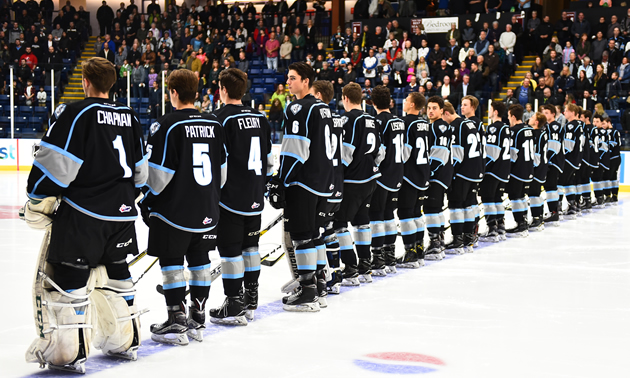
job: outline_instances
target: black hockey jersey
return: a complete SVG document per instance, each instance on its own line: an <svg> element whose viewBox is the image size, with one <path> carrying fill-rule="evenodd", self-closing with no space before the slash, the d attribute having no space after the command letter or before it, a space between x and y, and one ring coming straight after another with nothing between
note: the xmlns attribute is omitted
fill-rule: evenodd
<svg viewBox="0 0 630 378"><path fill-rule="evenodd" d="M535 147L534 162L534 180L542 184L546 182L546 180L548 169L548 159L547 155L548 147L548 136L546 128L542 128L540 129L534 129L534 143Z"/></svg>
<svg viewBox="0 0 630 378"><path fill-rule="evenodd" d="M333 182L335 189L332 195L328 200L328 202L338 203L342 201L343 197L344 167L342 160L342 151L344 147L343 142L344 130L344 126L347 119L346 117L342 117L338 114L332 111L333 123L333 128L331 132L330 138L329 155L332 156L332 160L334 173L334 178Z"/></svg>
<svg viewBox="0 0 630 378"><path fill-rule="evenodd" d="M472 116L474 117L467 118L467 120L471 121L476 127L479 133L479 135L481 139L480 150L484 161L486 157L486 148L485 150L486 142L486 130L485 126L482 121L476 116ZM485 172L485 162L483 168Z"/></svg>
<svg viewBox="0 0 630 378"><path fill-rule="evenodd" d="M342 160L345 167L344 174L344 183L363 183L368 182L381 176L381 174L378 166L382 157L380 133L378 131L375 119L371 116L357 109L344 113L343 117L348 117L344 124L344 147L342 151Z"/></svg>
<svg viewBox="0 0 630 378"><path fill-rule="evenodd" d="M506 183L509 181L511 165L511 156L510 154L511 140L510 126L500 121L499 121L488 126L485 137L486 141L486 151L485 174L493 177L502 182Z"/></svg>
<svg viewBox="0 0 630 378"><path fill-rule="evenodd" d="M440 119L430 124L430 131L429 136L431 177L430 182L435 182L441 185L446 189L449 189L453 176L453 165L451 149L452 137L452 127L445 121Z"/></svg>
<svg viewBox="0 0 630 378"><path fill-rule="evenodd" d="M563 143L565 135L565 130L556 120L546 125L548 136L548 149L547 153L548 157L548 163L549 167L555 167L559 172L563 172L565 161Z"/></svg>
<svg viewBox="0 0 630 378"><path fill-rule="evenodd" d="M453 131L453 137L452 148L454 177L459 177L466 180L474 182L481 182L484 174L484 167L482 145L481 137L476 125L467 119L457 117L451 124Z"/></svg>
<svg viewBox="0 0 630 378"><path fill-rule="evenodd" d="M565 125L565 135L563 144L565 153L565 163L577 170L580 166L582 155L581 147L582 149L581 139L583 134L583 130L581 122L577 120L569 122Z"/></svg>
<svg viewBox="0 0 630 378"><path fill-rule="evenodd" d="M406 142L405 127L404 121L389 112L382 112L375 117L377 126L381 135L381 145L385 152L385 156L379 167L382 176L377 179L377 184L388 191L398 191L402 185L404 170L403 149Z"/></svg>
<svg viewBox="0 0 630 378"><path fill-rule="evenodd" d="M580 138L581 162L583 164L589 165L590 155L590 133L593 126L584 122L580 121L580 124L582 128L582 134Z"/></svg>
<svg viewBox="0 0 630 378"><path fill-rule="evenodd" d="M583 158L583 162L593 168L597 168L599 165L599 133L598 128L591 124L587 124L589 125L585 125L585 131L586 143L588 146L588 160Z"/></svg>
<svg viewBox="0 0 630 378"><path fill-rule="evenodd" d="M602 128L597 128L597 133L599 144L599 166L606 170L610 170L610 153L609 136L607 130Z"/></svg>
<svg viewBox="0 0 630 378"><path fill-rule="evenodd" d="M404 152L404 174L403 179L415 188L422 190L426 190L429 185L430 174L429 155L428 147L429 145L429 125L423 118L418 115L408 115L403 118L406 126L406 142Z"/></svg>
<svg viewBox="0 0 630 378"><path fill-rule="evenodd" d="M240 215L257 215L262 213L264 205L264 195L267 178L273 174L273 156L271 151L270 126L266 117L258 111L244 105L225 105L213 113L223 127L224 131L227 154L227 180L221 191L221 197L220 206L227 210Z"/></svg>
<svg viewBox="0 0 630 378"><path fill-rule="evenodd" d="M149 161L149 176L142 203L150 209L150 216L159 218L173 227L189 232L202 233L213 229L219 221L219 203L221 188L226 181L227 169L224 130L213 115L200 113L195 109L183 109L160 117L151 127L151 133L146 147Z"/></svg>
<svg viewBox="0 0 630 378"><path fill-rule="evenodd" d="M279 177L285 186L297 185L316 195L329 198L335 189L332 159L329 155L330 138L333 128L333 118L328 106L310 94L299 100L294 101L286 107L284 114L284 126L285 132L281 147Z"/></svg>
<svg viewBox="0 0 630 378"><path fill-rule="evenodd" d="M610 157L611 163L616 159L621 159L620 149L621 143L621 139L619 131L615 129L607 129L609 149L610 151Z"/></svg>
<svg viewBox="0 0 630 378"><path fill-rule="evenodd" d="M63 200L78 211L95 218L108 221L134 221L137 216L135 201L135 188L143 186L147 179L148 167L143 151L142 128L135 112L126 106L102 98L88 98L74 103L58 105L50 120L49 129L42 139L28 179L27 190L29 198L41 198L61 195Z"/></svg>
<svg viewBox="0 0 630 378"><path fill-rule="evenodd" d="M511 161L512 163L510 176L520 181L527 182L531 182L533 178L534 168L534 159L535 155L534 136L533 130L530 126L520 123L510 128L512 141L511 150Z"/></svg>

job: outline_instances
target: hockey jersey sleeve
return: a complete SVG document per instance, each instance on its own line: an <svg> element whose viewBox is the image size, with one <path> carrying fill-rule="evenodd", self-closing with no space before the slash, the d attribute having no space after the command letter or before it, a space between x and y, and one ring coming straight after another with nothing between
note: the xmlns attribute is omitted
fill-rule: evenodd
<svg viewBox="0 0 630 378"><path fill-rule="evenodd" d="M455 130L453 134L452 150L453 160L453 166L456 171L459 164L461 164L464 158L465 150L464 146L462 146L462 140L461 142L462 136L463 126L461 123Z"/></svg>
<svg viewBox="0 0 630 378"><path fill-rule="evenodd" d="M135 144L134 157L135 155L134 183L136 188L142 188L147 182L149 175L148 155L145 154L145 149L142 132L142 127L135 113L132 118L132 123L134 131L134 138L139 142Z"/></svg>
<svg viewBox="0 0 630 378"><path fill-rule="evenodd" d="M486 136L486 146L485 144L486 152L486 156L488 160L487 164L488 163L497 161L500 157L502 148L501 147L501 129L494 126L491 126L488 131L492 129L492 133L488 132Z"/></svg>
<svg viewBox="0 0 630 378"><path fill-rule="evenodd" d="M444 121L441 125L436 122L432 123L430 127L432 136L431 141L432 143L429 156L430 164L432 173L437 171L441 167L450 163L451 155L449 140L452 137L445 132L450 128Z"/></svg>
<svg viewBox="0 0 630 378"><path fill-rule="evenodd" d="M179 165L179 155L177 152L178 147L177 132L172 132L162 127L160 127L159 120L151 126L151 130L157 130L149 137L146 148L146 154L148 162L148 166L149 176L146 183L146 188L148 191L145 195L147 201L150 195L158 196L167 187L173 178Z"/></svg>
<svg viewBox="0 0 630 378"><path fill-rule="evenodd" d="M519 133L515 133L511 132L512 136L512 141L510 149L510 154L511 162L514 163L518 160L519 152L519 150L517 146L519 146Z"/></svg>
<svg viewBox="0 0 630 378"><path fill-rule="evenodd" d="M61 104L56 109L49 122L49 129L40 142L40 147L36 155L31 172L28 179L27 190L29 198L41 198L60 195L75 179L83 163L84 153L81 128L74 129L76 113L70 109L66 109L66 104Z"/></svg>
<svg viewBox="0 0 630 378"><path fill-rule="evenodd" d="M293 177L299 172L304 164L310 158L310 149L311 141L307 121L309 109L305 109L299 104L293 104L292 107L285 108L284 118L285 132L282 143L280 157L280 169L278 174L285 185L293 181ZM296 105L301 107L296 109Z"/></svg>
<svg viewBox="0 0 630 378"><path fill-rule="evenodd" d="M565 154L569 154L574 151L574 150L576 146L576 142L579 142L579 135L576 127L576 130L571 130L568 128L572 125L568 124L565 126L567 127L567 131L564 138L563 143Z"/></svg>

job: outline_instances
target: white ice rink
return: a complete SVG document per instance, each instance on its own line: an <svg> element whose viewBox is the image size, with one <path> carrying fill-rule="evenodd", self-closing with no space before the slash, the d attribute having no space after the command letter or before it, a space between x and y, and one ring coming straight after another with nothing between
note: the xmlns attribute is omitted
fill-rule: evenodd
<svg viewBox="0 0 630 378"><path fill-rule="evenodd" d="M287 264L283 260L273 267L262 267L260 301L257 319L246 327L231 328L208 324L203 343L193 342L187 347L163 346L150 341L149 324L165 321L166 313L163 297L154 289L161 280L159 267L154 267L138 284L137 304L152 311L142 317L142 345L137 362L131 362L107 358L94 349L86 366L88 375L107 377L383 377L395 375L425 375L429 377L630 377L630 253L628 228L630 197L622 194L619 206L607 208L522 239L509 240L495 245L482 244L473 253L430 264L418 270L404 271L328 298L329 307L318 313L285 313L281 308L279 287L289 279ZM25 203L26 173L0 173L0 286L4 294L0 312L0 377L53 376L75 376L71 373L40 370L37 365L24 363L24 352L36 336L32 311L31 288L37 254L43 233L31 230L17 218L17 209ZM222 283L217 279L211 289L209 307L218 306L223 300ZM260 238L265 247L280 243L278 229ZM146 247L147 227L139 220L137 224L140 250ZM136 279L153 259L147 256L130 270ZM273 217L273 209L264 213L263 224ZM218 261L218 253L212 252L213 263Z"/></svg>

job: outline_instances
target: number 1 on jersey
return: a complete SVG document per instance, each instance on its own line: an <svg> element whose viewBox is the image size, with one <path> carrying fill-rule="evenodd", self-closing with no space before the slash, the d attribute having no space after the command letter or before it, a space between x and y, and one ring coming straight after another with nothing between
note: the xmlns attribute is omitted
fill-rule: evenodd
<svg viewBox="0 0 630 378"><path fill-rule="evenodd" d="M118 150L119 162L124 171L123 178L130 178L132 175L132 171L127 163L126 152L123 144L121 135L117 135L113 142L114 149Z"/></svg>

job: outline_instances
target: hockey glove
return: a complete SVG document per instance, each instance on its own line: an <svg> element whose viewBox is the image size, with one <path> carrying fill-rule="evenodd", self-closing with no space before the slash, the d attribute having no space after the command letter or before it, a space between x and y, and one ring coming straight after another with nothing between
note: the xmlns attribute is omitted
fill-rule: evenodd
<svg viewBox="0 0 630 378"><path fill-rule="evenodd" d="M284 208L285 204L285 193L284 186L278 177L274 175L267 185L267 189L269 194L269 201L272 207L276 209L280 209Z"/></svg>
<svg viewBox="0 0 630 378"><path fill-rule="evenodd" d="M147 227L150 227L150 211L148 207L145 203L140 202L139 204L138 202L138 206L140 210L140 214L142 218L143 221Z"/></svg>
<svg viewBox="0 0 630 378"><path fill-rule="evenodd" d="M52 216L58 204L57 197L50 196L43 199L29 199L24 207L24 219L29 227L38 230L42 230L50 227L53 221Z"/></svg>

